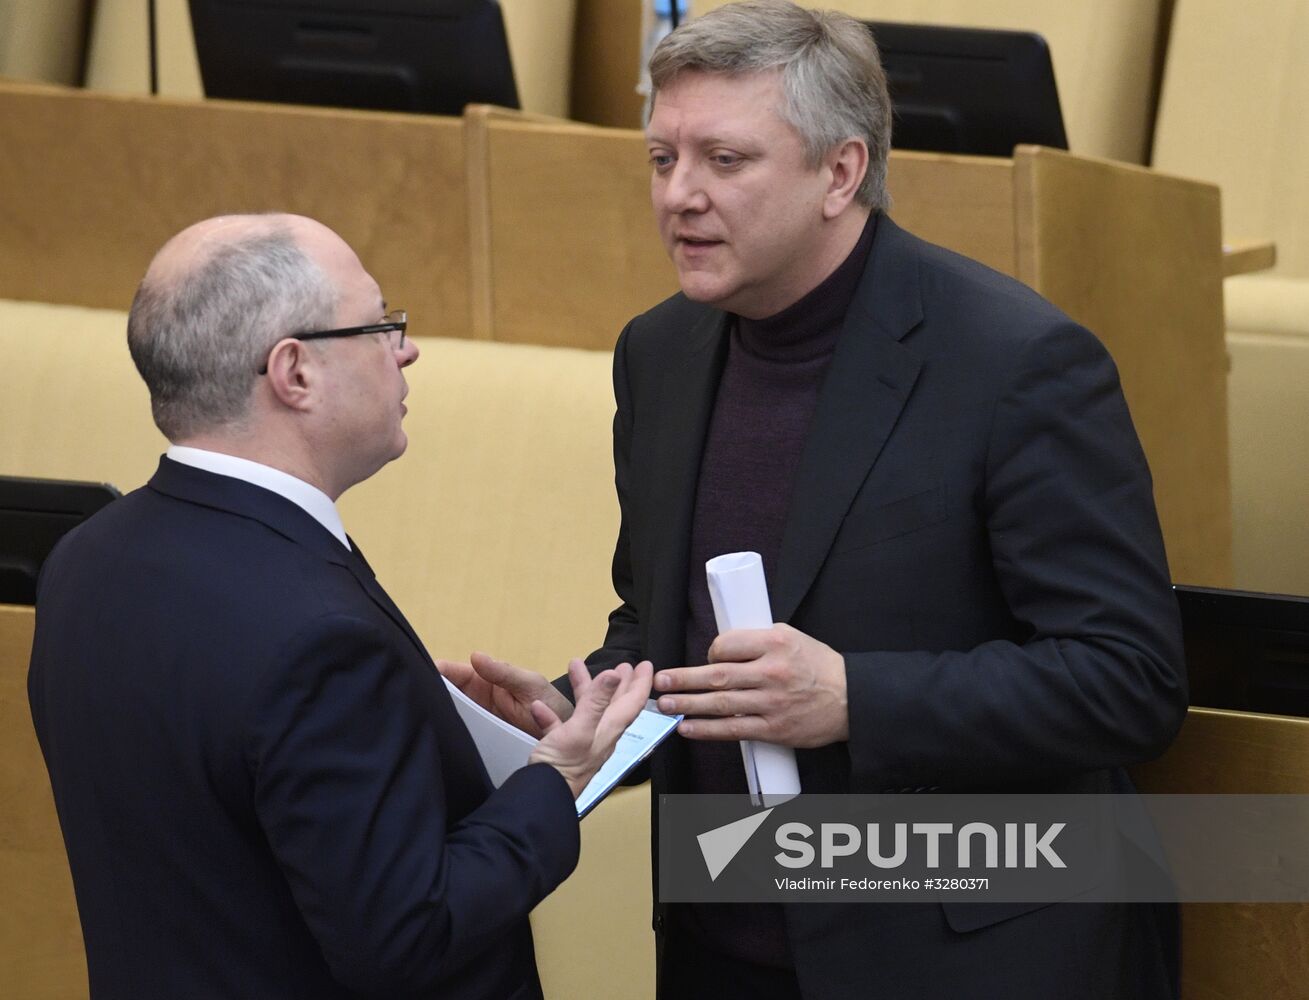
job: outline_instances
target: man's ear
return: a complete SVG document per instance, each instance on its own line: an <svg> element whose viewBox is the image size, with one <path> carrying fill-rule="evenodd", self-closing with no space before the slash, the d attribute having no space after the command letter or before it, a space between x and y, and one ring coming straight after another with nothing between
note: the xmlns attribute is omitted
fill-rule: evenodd
<svg viewBox="0 0 1309 1000"><path fill-rule="evenodd" d="M281 404L291 409L303 411L309 408L321 374L315 353L307 343L291 338L278 341L269 354L267 372L264 377L272 393Z"/></svg>
<svg viewBox="0 0 1309 1000"><path fill-rule="evenodd" d="M869 155L866 144L860 139L850 138L829 152L825 158L825 165L830 173L831 181L823 203L824 218L835 219L853 202L868 169Z"/></svg>

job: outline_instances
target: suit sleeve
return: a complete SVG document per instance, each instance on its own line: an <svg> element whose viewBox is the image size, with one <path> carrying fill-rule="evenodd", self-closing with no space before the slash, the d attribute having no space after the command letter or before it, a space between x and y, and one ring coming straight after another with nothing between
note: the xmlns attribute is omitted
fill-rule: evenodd
<svg viewBox="0 0 1309 1000"><path fill-rule="evenodd" d="M1112 360L1096 338L1069 323L1032 338L1013 364L1011 379L995 405L980 495L998 591L1027 639L989 641L965 652L847 652L853 790L983 787L1037 780L1144 760L1162 753L1181 724L1187 699L1179 626L1154 506L1150 476L1126 407Z"/></svg>
<svg viewBox="0 0 1309 1000"><path fill-rule="evenodd" d="M432 709L432 692L420 684L413 665L396 651L395 639L370 622L341 614L321 618L290 641L252 710L249 741L256 813L297 904L336 978L347 987L374 995L396 995L433 989L471 963L496 963L496 947L522 930L529 911L572 871L579 855L578 825L572 797L558 772L544 764L523 768L457 823L448 816L445 776L452 764L444 759Z"/></svg>

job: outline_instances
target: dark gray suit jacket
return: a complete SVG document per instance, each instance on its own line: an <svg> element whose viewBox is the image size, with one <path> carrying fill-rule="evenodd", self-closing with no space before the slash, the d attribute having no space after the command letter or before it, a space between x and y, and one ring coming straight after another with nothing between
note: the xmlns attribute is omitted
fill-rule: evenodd
<svg viewBox="0 0 1309 1000"><path fill-rule="evenodd" d="M851 739L797 755L805 792L1048 790L1101 791L1126 787L1121 766L1159 754L1185 715L1186 691L1179 627L1146 465L1110 358L1099 341L1025 286L967 259L919 240L883 217L823 386L794 484L776 569L769 583L774 617L822 640L846 656ZM886 983L888 996L1039 996L1047 984L1062 984L1060 996L1159 996L1170 976L1172 927L1109 907L954 904L940 906L796 905L785 908L800 981L815 997L869 996L868 983ZM615 466L622 521L612 569L620 604L593 666L650 657L658 668L680 665L685 633L690 529L702 450L725 354L730 317L677 295L629 323L615 348ZM682 755L675 740L652 763L653 792L685 791Z"/></svg>

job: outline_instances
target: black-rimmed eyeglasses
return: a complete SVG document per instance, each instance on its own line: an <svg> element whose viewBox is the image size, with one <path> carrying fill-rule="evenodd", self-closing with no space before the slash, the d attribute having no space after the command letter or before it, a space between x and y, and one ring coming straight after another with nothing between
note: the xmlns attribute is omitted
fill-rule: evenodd
<svg viewBox="0 0 1309 1000"><path fill-rule="evenodd" d="M381 322L361 326L293 334L283 339L294 339L302 341L347 337L378 333L388 333L389 345L393 351L399 351L404 347L407 325L407 312L403 310L395 310L386 314ZM258 371L259 375L267 374L267 362Z"/></svg>

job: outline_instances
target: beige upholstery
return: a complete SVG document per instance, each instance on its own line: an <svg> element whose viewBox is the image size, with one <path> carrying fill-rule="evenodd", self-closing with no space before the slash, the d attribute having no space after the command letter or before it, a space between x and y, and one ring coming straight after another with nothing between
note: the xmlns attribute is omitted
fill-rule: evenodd
<svg viewBox="0 0 1309 1000"><path fill-rule="evenodd" d="M89 89L107 92L139 94L150 93L147 7L143 4L125 3L120 0L94 0L89 33L85 84ZM156 6L158 92L165 96L199 98L203 93L191 31L189 5L185 3L168 3Z"/></svg>
<svg viewBox="0 0 1309 1000"><path fill-rule="evenodd" d="M521 104L524 110L564 117L568 110L575 0L501 0ZM94 89L120 93L144 93L149 91L146 5L115 0L97 0L95 7L88 57L87 85ZM171 97L196 98L204 96L186 2L159 3L157 27L159 40L158 65L160 93Z"/></svg>
<svg viewBox="0 0 1309 1000"><path fill-rule="evenodd" d="M1309 0L1263 0L1253 8L1220 0L1177 0L1165 67L1153 156L1155 167L1217 183L1223 190L1224 233L1230 239L1273 239L1278 245L1277 275L1309 278L1309 107Z"/></svg>
<svg viewBox="0 0 1309 1000"><path fill-rule="evenodd" d="M1297 331L1257 325L1228 326L1227 341L1230 360L1229 392L1232 510L1232 552L1234 585L1244 589L1280 593L1309 594L1309 312L1300 311ZM1280 309L1289 311L1295 301L1309 300L1309 282L1299 281L1294 295L1281 300ZM1271 296L1257 307L1265 315L1278 309ZM1229 304L1237 297L1231 281L1227 291Z"/></svg>
<svg viewBox="0 0 1309 1000"><path fill-rule="evenodd" d="M408 454L342 499L343 521L433 654L464 658L473 647L490 650L552 676L600 642L613 598L607 571L617 524L609 440L612 411L608 356L602 352L421 338L422 357L408 374ZM125 350L123 313L30 303L0 303L0 473L109 481L126 491L147 480L165 443L150 421L148 399ZM533 916L547 997L649 997L653 982L653 938L649 929L650 884L648 791L643 787L621 791L583 822L583 859L578 873ZM38 914L72 912L65 868L19 867L17 888L6 878L6 895L24 897ZM5 968L32 968L30 921L0 922L0 982L8 982ZM0 769L0 849L13 842L11 799L48 794L48 786L25 773L19 790ZM26 746L24 768L35 766L29 729L0 726L5 759L13 738ZM23 689L13 678L0 692L0 711L30 727L6 693ZM48 808L37 806L46 852L59 837ZM64 942L65 960L80 962L80 942ZM67 995L23 992L25 999Z"/></svg>
<svg viewBox="0 0 1309 1000"><path fill-rule="evenodd" d="M1278 264L1271 273L1229 278L1225 284L1225 307L1231 363L1229 398L1233 512L1233 556L1235 585L1250 589L1309 593L1309 432L1309 183L1309 0L1265 0L1254 8L1221 0L1177 0L1155 136L1154 165L1160 169L1217 183L1222 189L1224 238L1275 240Z"/></svg>
<svg viewBox="0 0 1309 1000"><path fill-rule="evenodd" d="M85 28L90 0L43 0L39 4L28 0L0 0L0 76L72 85L81 83Z"/></svg>
<svg viewBox="0 0 1309 1000"><path fill-rule="evenodd" d="M1160 0L987 0L983 3L972 0L800 0L805 7L838 9L864 19L1034 31L1043 35L1050 46L1070 147L1076 153L1143 164L1148 147L1154 66L1160 16ZM701 12L721 5L727 0L697 0L692 9Z"/></svg>

